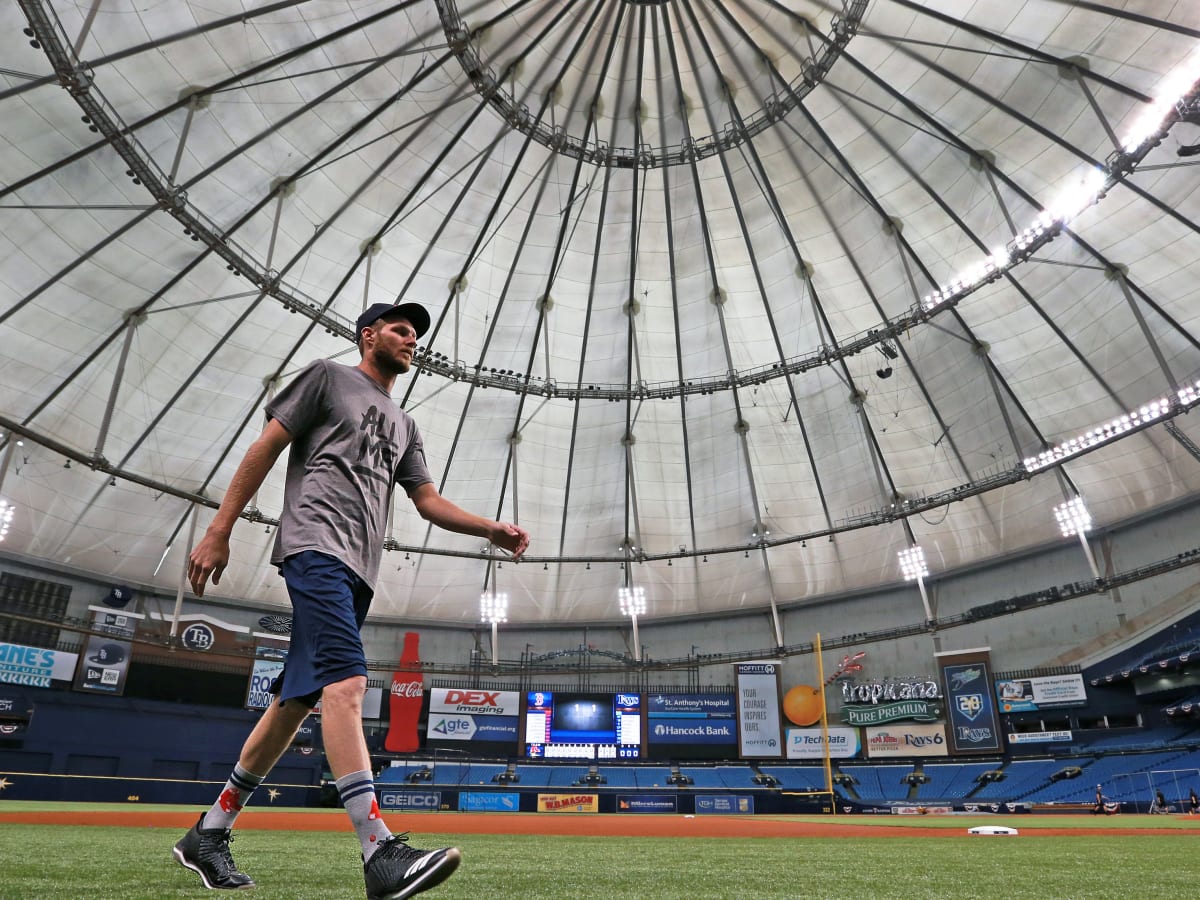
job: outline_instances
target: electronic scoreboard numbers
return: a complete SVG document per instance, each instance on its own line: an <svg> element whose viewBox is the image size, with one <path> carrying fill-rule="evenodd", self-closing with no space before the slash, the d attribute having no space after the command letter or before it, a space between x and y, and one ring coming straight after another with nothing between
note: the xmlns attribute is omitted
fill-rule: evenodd
<svg viewBox="0 0 1200 900"><path fill-rule="evenodd" d="M641 758L642 753L642 697L636 693L603 694L554 691L530 691L527 696L524 724L524 751L527 758L616 760Z"/></svg>

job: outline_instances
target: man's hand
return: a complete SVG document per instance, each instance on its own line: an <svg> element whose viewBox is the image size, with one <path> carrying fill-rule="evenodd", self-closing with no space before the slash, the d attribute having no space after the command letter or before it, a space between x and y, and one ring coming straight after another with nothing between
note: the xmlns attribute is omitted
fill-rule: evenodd
<svg viewBox="0 0 1200 900"><path fill-rule="evenodd" d="M209 531L195 547L189 557L187 576L193 590L197 597L203 596L206 583L211 573L213 585L218 585L222 574L228 563L230 554L229 536L223 533Z"/></svg>
<svg viewBox="0 0 1200 900"><path fill-rule="evenodd" d="M495 545L510 552L514 560L519 560L522 555L528 547L530 538L528 532L519 526L511 523L497 522L489 535L489 540Z"/></svg>

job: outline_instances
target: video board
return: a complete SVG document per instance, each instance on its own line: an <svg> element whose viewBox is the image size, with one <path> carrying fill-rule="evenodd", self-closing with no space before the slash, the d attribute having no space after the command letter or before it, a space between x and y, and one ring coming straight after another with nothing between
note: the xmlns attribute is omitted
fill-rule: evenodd
<svg viewBox="0 0 1200 900"><path fill-rule="evenodd" d="M589 693L554 691L532 691L527 693L523 737L524 755L530 758L565 759L636 759L642 756L642 697L636 693Z"/></svg>

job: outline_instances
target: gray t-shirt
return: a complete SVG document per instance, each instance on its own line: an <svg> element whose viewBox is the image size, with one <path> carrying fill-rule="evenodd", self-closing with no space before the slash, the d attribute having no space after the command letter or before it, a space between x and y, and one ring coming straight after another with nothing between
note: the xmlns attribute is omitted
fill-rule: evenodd
<svg viewBox="0 0 1200 900"><path fill-rule="evenodd" d="M416 424L377 382L357 368L319 359L308 366L266 406L266 414L287 429L293 438L288 457L284 506L271 557L273 565L304 550L316 550L341 560L373 588L377 578L393 484L399 483L408 494L432 479L426 466L421 438Z"/></svg>

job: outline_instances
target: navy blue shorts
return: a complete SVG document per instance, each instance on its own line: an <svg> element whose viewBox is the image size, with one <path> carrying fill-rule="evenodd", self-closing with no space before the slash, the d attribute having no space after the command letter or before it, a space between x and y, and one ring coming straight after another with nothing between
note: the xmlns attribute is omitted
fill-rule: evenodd
<svg viewBox="0 0 1200 900"><path fill-rule="evenodd" d="M281 569L293 608L293 621L290 645L283 672L271 686L271 692L277 695L280 703L295 699L311 708L316 705L325 686L354 676L367 676L367 668L360 630L370 606L374 591L345 564L331 556L315 551L303 551L284 560Z"/></svg>

